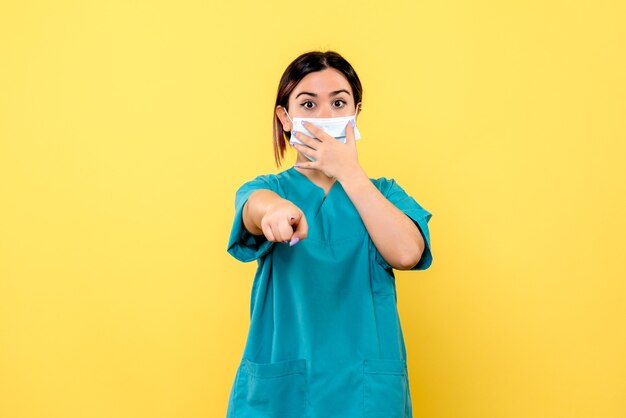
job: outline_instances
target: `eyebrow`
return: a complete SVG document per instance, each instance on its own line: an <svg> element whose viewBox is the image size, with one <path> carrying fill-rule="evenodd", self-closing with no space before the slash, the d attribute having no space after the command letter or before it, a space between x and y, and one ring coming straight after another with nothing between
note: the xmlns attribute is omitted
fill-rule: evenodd
<svg viewBox="0 0 626 418"><path fill-rule="evenodd" d="M334 91L330 93L329 97L331 97L337 95L341 93L345 93L349 95L350 95L350 92L344 89L339 89L341 90ZM318 97L318 95L314 93L308 92L301 92L296 96L296 100L300 95L309 95L313 97Z"/></svg>

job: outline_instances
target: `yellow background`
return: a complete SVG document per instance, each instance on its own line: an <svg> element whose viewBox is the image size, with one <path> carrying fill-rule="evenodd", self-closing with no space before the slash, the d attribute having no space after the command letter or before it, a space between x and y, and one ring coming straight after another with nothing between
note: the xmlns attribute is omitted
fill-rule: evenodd
<svg viewBox="0 0 626 418"><path fill-rule="evenodd" d="M428 271L398 274L399 308L406 338L415 417L432 418L626 418L626 171L624 162L626 150L626 8L623 1L327 1L303 2L10 1L0 4L0 417L5 418L177 418L224 417L229 391L246 338L250 292L255 263L241 264L225 253L237 186L258 174L275 172L271 146L271 119L278 80L287 64L300 53L313 49L336 49L354 65L364 84L364 110L360 117L359 159L371 177L393 177L433 215L431 226L434 263Z"/></svg>

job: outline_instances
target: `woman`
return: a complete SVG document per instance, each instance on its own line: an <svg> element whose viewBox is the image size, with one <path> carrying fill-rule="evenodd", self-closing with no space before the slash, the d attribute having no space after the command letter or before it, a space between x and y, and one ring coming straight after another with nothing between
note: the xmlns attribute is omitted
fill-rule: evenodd
<svg viewBox="0 0 626 418"><path fill-rule="evenodd" d="M259 176L240 187L236 194L236 213L227 251L240 261L259 261L251 296L251 322L245 350L230 393L228 417L412 417L404 341L396 306L396 291L393 269L419 270L428 268L432 262L428 222L431 216L392 179L369 179L358 161L355 136L358 132L355 122L362 96L361 83L352 66L336 52L305 52L288 66L280 81L274 114L274 149L277 166L283 158L288 138L297 151L296 165L278 174Z"/></svg>

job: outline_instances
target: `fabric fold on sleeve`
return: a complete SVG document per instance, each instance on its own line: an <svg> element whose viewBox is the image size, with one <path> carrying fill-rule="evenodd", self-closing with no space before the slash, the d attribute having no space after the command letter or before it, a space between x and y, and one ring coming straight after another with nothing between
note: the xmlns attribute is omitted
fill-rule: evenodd
<svg viewBox="0 0 626 418"><path fill-rule="evenodd" d="M431 248L430 235L428 223L433 215L425 209L410 196L392 179L380 178L375 183L383 195L393 204L410 218L411 218L421 232L425 245L424 250L419 261L411 270L425 270L432 264L433 258ZM386 269L393 269L382 256L380 252L376 251L376 261Z"/></svg>
<svg viewBox="0 0 626 418"><path fill-rule="evenodd" d="M237 190L235 198L235 213L227 248L227 252L236 259L243 262L250 262L266 255L271 251L275 243L267 240L264 235L257 236L250 233L245 229L242 216L244 206L253 192L262 189L266 189L277 192L277 186L270 180L269 176L259 176L254 179L245 183Z"/></svg>

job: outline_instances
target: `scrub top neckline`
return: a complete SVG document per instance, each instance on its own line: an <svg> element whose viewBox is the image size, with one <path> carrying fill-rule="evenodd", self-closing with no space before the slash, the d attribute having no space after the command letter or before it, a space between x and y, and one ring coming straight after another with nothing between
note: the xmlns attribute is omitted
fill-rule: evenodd
<svg viewBox="0 0 626 418"><path fill-rule="evenodd" d="M316 184L305 175L298 171L295 167L291 167L290 170L292 170L313 186L315 188L319 190L320 190L323 195L323 200L327 200L326 199L331 192L332 190L338 182L336 179L327 192L321 187Z"/></svg>

